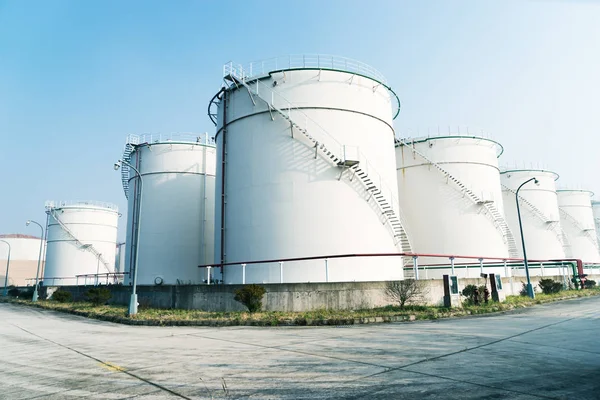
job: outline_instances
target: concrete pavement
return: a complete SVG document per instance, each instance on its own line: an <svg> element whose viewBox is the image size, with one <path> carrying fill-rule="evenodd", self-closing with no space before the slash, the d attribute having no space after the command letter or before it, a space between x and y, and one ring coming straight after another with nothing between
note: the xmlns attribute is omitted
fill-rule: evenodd
<svg viewBox="0 0 600 400"><path fill-rule="evenodd" d="M555 399L600 399L600 297L594 297L549 304L508 314L436 321L336 327L291 327L279 328L233 327L229 328L125 326L16 305L0 304L0 399L170 399L241 398L264 399L284 398L417 399Z"/></svg>

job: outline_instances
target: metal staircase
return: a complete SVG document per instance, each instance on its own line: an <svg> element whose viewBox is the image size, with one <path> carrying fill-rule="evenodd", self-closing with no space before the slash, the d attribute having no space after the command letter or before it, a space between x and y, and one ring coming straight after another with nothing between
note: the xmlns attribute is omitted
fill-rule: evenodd
<svg viewBox="0 0 600 400"><path fill-rule="evenodd" d="M586 229L581 225L577 219L565 211L561 208L559 208L559 212L567 219L578 229L583 232L587 239L593 244L597 251L600 251L597 239L595 235L591 231L594 229Z"/></svg>
<svg viewBox="0 0 600 400"><path fill-rule="evenodd" d="M557 237L559 241L563 247L568 246L565 242L566 237L563 231L560 226L560 221L553 221L548 217L538 208L532 203L523 197L519 195L519 201L527 206L529 210L540 220L544 223L548 224L550 227L549 229L553 230ZM511 193L516 195L516 191L510 188L503 184L501 184L502 188Z"/></svg>
<svg viewBox="0 0 600 400"><path fill-rule="evenodd" d="M86 249L96 257L105 268L107 272L111 273L112 272L109 265L99 252L90 244L85 244L80 241L74 234L60 219L55 209L51 206L46 206L47 213L59 224L64 232L75 242L78 247Z"/></svg>
<svg viewBox="0 0 600 400"><path fill-rule="evenodd" d="M123 161L130 162L131 153L132 153L134 149L134 145L139 144L139 137L135 135L129 135L125 144L122 159ZM121 172L122 184L125 196L128 200L129 189L130 169L125 163L121 167Z"/></svg>
<svg viewBox="0 0 600 400"><path fill-rule="evenodd" d="M256 104L255 99L263 101L267 106L270 112L274 111L290 123L290 129L298 131L311 142L316 152L320 152L321 156L338 167L343 168L342 176L345 170L352 170L353 176L357 176L371 197L376 203L385 221L389 226L393 234L395 245L399 247L403 253L412 253L412 248L407 233L403 225L401 217L393 208L393 193L388 199L384 194L381 179L377 179L377 172L369 171L357 160L348 160L337 154L322 143L326 140L336 143L337 141L300 109L287 100L272 88L259 81L259 78L252 78L253 89L246 79L246 74L241 70L230 67L224 72L224 78L239 87L241 85L246 88L253 103ZM307 128L300 125L291 117L292 112L305 118L306 126L310 120L315 126L317 131L321 131L326 137L317 137L315 132L310 133ZM259 85L263 85L267 92L271 94L271 102L265 99L259 95ZM287 108L282 108L275 105L275 94L279 101L287 104ZM365 157L366 164L369 165Z"/></svg>
<svg viewBox="0 0 600 400"><path fill-rule="evenodd" d="M511 257L518 257L518 249L513 235L504 218L495 206L488 202L481 199L463 183L438 164L434 162L418 150L408 142L402 139L396 139L396 143L405 146L410 149L413 153L418 155L428 163L433 166L439 171L450 181L460 188L461 192L475 204L480 205L486 214L492 221L501 234Z"/></svg>

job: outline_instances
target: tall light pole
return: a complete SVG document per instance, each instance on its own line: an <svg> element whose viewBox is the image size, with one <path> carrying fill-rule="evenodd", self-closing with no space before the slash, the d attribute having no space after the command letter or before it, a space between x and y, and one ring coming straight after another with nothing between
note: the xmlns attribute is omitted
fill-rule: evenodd
<svg viewBox="0 0 600 400"><path fill-rule="evenodd" d="M10 243L4 240L0 240L0 242L1 242L5 243L8 247L8 255L6 267L6 271L5 278L3 295L5 298L8 294L8 288L7 290L8 284L8 277L10 261L11 251L11 247Z"/></svg>
<svg viewBox="0 0 600 400"><path fill-rule="evenodd" d="M531 284L527 258L523 230L520 211L519 202L519 190L526 184L532 181L536 184L540 182L534 177L524 182L517 188L516 193L516 202L518 218L521 238L522 244L524 264L526 273L527 283L527 293L530 298L535 298L534 290Z"/></svg>
<svg viewBox="0 0 600 400"><path fill-rule="evenodd" d="M136 229L135 254L134 268L132 292L128 312L129 316L137 314L137 310L138 306L136 289L137 281L139 254L139 241L141 221L143 183L142 176L138 170L138 169L125 160L118 160L114 165L114 169L117 170L124 164L135 171L139 179L140 186L137 212L138 216L138 220Z"/></svg>
<svg viewBox="0 0 600 400"><path fill-rule="evenodd" d="M41 224L37 222L32 220L28 220L25 225L28 226L32 223L33 223L39 226L41 230L40 242L40 246L38 260L36 275L35 284L34 290L32 298L32 302L37 302L38 298L38 290L39 274L41 259L43 245L44 229Z"/></svg>

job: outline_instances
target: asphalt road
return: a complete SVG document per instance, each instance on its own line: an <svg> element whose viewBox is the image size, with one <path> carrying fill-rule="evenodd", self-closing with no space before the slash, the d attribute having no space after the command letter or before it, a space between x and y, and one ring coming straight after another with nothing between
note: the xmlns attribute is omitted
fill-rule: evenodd
<svg viewBox="0 0 600 400"><path fill-rule="evenodd" d="M191 327L143 327L125 326L15 305L0 304L0 399L169 399L240 398L265 399L338 398L361 399L600 399L600 296L550 304L507 314L435 321L336 327L296 327L274 328L244 327L217 328Z"/></svg>

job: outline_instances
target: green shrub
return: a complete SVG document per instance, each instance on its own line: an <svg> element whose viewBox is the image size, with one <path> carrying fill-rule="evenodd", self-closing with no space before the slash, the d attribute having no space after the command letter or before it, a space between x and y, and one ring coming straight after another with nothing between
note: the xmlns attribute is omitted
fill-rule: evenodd
<svg viewBox="0 0 600 400"><path fill-rule="evenodd" d="M91 302L94 306L105 305L112 296L112 294L109 289L102 287L97 288L93 288L88 290L85 294L86 299Z"/></svg>
<svg viewBox="0 0 600 400"><path fill-rule="evenodd" d="M13 286L8 291L8 295L12 297L18 297L20 294L20 290L17 288Z"/></svg>
<svg viewBox="0 0 600 400"><path fill-rule="evenodd" d="M256 312L261 310L262 306L262 298L266 291L264 287L253 284L245 285L243 288L235 290L235 295L234 300L239 302L246 306L250 313Z"/></svg>
<svg viewBox="0 0 600 400"><path fill-rule="evenodd" d="M64 290L59 289L53 293L51 299L60 303L64 303L72 301L72 296L71 292Z"/></svg>
<svg viewBox="0 0 600 400"><path fill-rule="evenodd" d="M563 287L562 288L562 283L555 281L551 279L541 279L538 284L543 294L548 294L557 293L561 291Z"/></svg>
<svg viewBox="0 0 600 400"><path fill-rule="evenodd" d="M590 289L596 287L596 281L592 280L586 280L585 283L585 287L586 289Z"/></svg>
<svg viewBox="0 0 600 400"><path fill-rule="evenodd" d="M522 286L519 292L519 295L522 296L528 296L527 285L526 283L522 283Z"/></svg>

